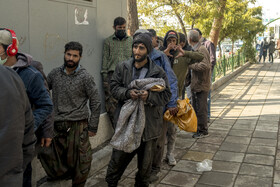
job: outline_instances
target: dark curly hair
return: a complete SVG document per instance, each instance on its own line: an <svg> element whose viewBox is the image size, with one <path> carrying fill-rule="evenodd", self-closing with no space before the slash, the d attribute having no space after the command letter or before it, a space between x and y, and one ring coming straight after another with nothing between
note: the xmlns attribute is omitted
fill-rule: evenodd
<svg viewBox="0 0 280 187"><path fill-rule="evenodd" d="M81 44L78 42L72 41L70 42L65 45L65 49L64 53L65 53L69 50L75 50L79 51L79 55L82 56L83 48Z"/></svg>

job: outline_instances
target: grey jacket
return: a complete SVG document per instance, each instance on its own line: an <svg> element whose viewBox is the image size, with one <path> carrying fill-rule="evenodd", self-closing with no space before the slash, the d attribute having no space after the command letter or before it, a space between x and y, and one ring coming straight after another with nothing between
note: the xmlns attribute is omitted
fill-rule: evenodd
<svg viewBox="0 0 280 187"><path fill-rule="evenodd" d="M163 107L170 101L171 93L169 85L166 74L162 68L158 66L148 57L149 68L145 78L164 78L166 85L166 89L161 92L150 92L145 105L145 127L144 132L142 138L143 141L148 141L152 139L158 138L160 136L161 128L163 117ZM132 74L133 65L134 63L132 58L129 60L118 64L116 68L110 83L111 90L112 96L118 100L118 104L115 115L115 122L118 119L121 108L126 100L130 99L128 92L129 90L128 85L133 81Z"/></svg>
<svg viewBox="0 0 280 187"><path fill-rule="evenodd" d="M23 172L27 164L31 162L34 152L34 147L36 140L34 133L34 120L30 104L25 89L25 87L21 79L17 74L17 73L10 68L2 66L0 66L0 106L0 127L1 131L0 136L0 143L1 147L0 154L0 182L1 186L22 186L22 178Z"/></svg>

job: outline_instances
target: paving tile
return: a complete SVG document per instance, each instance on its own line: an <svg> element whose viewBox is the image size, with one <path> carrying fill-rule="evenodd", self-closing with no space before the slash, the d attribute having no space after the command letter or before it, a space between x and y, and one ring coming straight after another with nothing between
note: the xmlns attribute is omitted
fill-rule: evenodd
<svg viewBox="0 0 280 187"><path fill-rule="evenodd" d="M237 130L233 129L229 131L229 135L234 136L239 136L250 137L252 135L253 131L251 130L241 130L235 129Z"/></svg>
<svg viewBox="0 0 280 187"><path fill-rule="evenodd" d="M221 146L219 150L227 151L238 152L244 152L242 153L246 152L248 145L236 143L224 142Z"/></svg>
<svg viewBox="0 0 280 187"><path fill-rule="evenodd" d="M129 178L125 178L125 179L121 181L118 183L118 187L133 187L135 183L135 179Z"/></svg>
<svg viewBox="0 0 280 187"><path fill-rule="evenodd" d="M210 143L214 144L221 145L222 141L223 143L224 137L218 137L214 135L210 134L209 135L209 136L205 138L198 139L197 142L202 143Z"/></svg>
<svg viewBox="0 0 280 187"><path fill-rule="evenodd" d="M200 178L199 177L198 184L203 184L219 186L225 186L223 187L233 186L234 180L236 176L235 174L226 173L218 172L210 171L212 172L204 172Z"/></svg>
<svg viewBox="0 0 280 187"><path fill-rule="evenodd" d="M235 185L233 186L238 187L271 187L272 185L272 178L263 178L254 176L238 175L236 179Z"/></svg>
<svg viewBox="0 0 280 187"><path fill-rule="evenodd" d="M246 124L240 123L235 123L237 124L233 125L232 129L240 129L247 130L251 130L255 129L255 126L257 125L253 124L249 124L251 123Z"/></svg>
<svg viewBox="0 0 280 187"><path fill-rule="evenodd" d="M218 124L222 124L227 126L230 125L231 126L235 123L236 119L219 119L221 118L217 119L212 123Z"/></svg>
<svg viewBox="0 0 280 187"><path fill-rule="evenodd" d="M214 144L210 144L202 143L196 142L198 143L194 143L190 149L190 150L195 151L205 152L214 153L219 149L219 146Z"/></svg>
<svg viewBox="0 0 280 187"><path fill-rule="evenodd" d="M248 148L247 153L253 153L257 154L270 155L274 156L275 154L276 148L274 147L260 146L256 146L250 145Z"/></svg>
<svg viewBox="0 0 280 187"><path fill-rule="evenodd" d="M198 174L202 174L202 172L198 172L196 168L197 168L197 163L200 163L198 162L186 160L181 160L170 170L174 171L185 172Z"/></svg>
<svg viewBox="0 0 280 187"><path fill-rule="evenodd" d="M229 137L226 137L225 142L232 143L245 144L249 144L250 140L250 138L248 137L231 136L227 136Z"/></svg>
<svg viewBox="0 0 280 187"><path fill-rule="evenodd" d="M275 171L274 174L274 183L280 183L280 171Z"/></svg>
<svg viewBox="0 0 280 187"><path fill-rule="evenodd" d="M253 118L249 119L242 119L243 117L242 116L238 119L237 120L235 124L236 125L243 124L244 125L248 125L255 126L257 123L257 118L251 119Z"/></svg>
<svg viewBox="0 0 280 187"><path fill-rule="evenodd" d="M161 182L163 184L167 184L172 185L185 187L194 186L197 182L200 176L200 175L193 174L180 172L172 171L170 171L164 178Z"/></svg>
<svg viewBox="0 0 280 187"><path fill-rule="evenodd" d="M213 129L229 130L230 130L232 126L228 125L220 124L212 123L210 127L208 128L212 130Z"/></svg>
<svg viewBox="0 0 280 187"><path fill-rule="evenodd" d="M213 161L214 160L227 161L238 162L242 162L244 157L244 153L237 153L225 151L218 151L214 157Z"/></svg>
<svg viewBox="0 0 280 187"><path fill-rule="evenodd" d="M264 146L275 147L277 144L277 140L270 139L256 138L252 138L251 141L250 145L260 146Z"/></svg>
<svg viewBox="0 0 280 187"><path fill-rule="evenodd" d="M277 132L273 132L261 131L255 130L254 134L253 132L253 137L258 138L262 138L273 139L277 139Z"/></svg>
<svg viewBox="0 0 280 187"><path fill-rule="evenodd" d="M230 162L220 161L214 160L212 164L212 171L216 171L220 172L231 173L237 174L240 166L242 164L234 162Z"/></svg>
<svg viewBox="0 0 280 187"><path fill-rule="evenodd" d="M214 154L213 153L209 153L194 151L188 151L182 158L182 159L187 160L199 161L200 162L206 159L210 159L210 160L212 159Z"/></svg>
<svg viewBox="0 0 280 187"><path fill-rule="evenodd" d="M275 165L275 170L280 170L280 160L276 160Z"/></svg>
<svg viewBox="0 0 280 187"><path fill-rule="evenodd" d="M240 174L248 175L252 175L262 177L273 177L273 167L271 166L267 166L252 164L243 163L241 166L239 173Z"/></svg>
<svg viewBox="0 0 280 187"><path fill-rule="evenodd" d="M262 131L275 132L277 133L278 131L278 126L269 126L257 125L256 128L256 130Z"/></svg>
<svg viewBox="0 0 280 187"><path fill-rule="evenodd" d="M175 147L181 149L185 149L190 148L195 141L192 137L192 139L188 138L187 139L185 138L178 137L176 138Z"/></svg>
<svg viewBox="0 0 280 187"><path fill-rule="evenodd" d="M270 165L274 165L274 157L272 156L264 155L250 154L246 154L245 157L244 162L256 164Z"/></svg>

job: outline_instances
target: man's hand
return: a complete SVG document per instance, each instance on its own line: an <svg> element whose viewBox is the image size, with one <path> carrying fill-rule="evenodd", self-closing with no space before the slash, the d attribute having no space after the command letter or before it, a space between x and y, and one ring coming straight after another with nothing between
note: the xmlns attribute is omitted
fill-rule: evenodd
<svg viewBox="0 0 280 187"><path fill-rule="evenodd" d="M41 147L45 147L43 146L48 147L49 147L51 143L52 139L53 138L41 138Z"/></svg>
<svg viewBox="0 0 280 187"><path fill-rule="evenodd" d="M92 137L96 135L97 134L91 131L88 131L89 138L90 137Z"/></svg>
<svg viewBox="0 0 280 187"><path fill-rule="evenodd" d="M174 56L170 54L170 50L173 50L171 49L176 50L178 46L171 43L170 44L169 43L167 47L164 51L164 53L168 56L172 57Z"/></svg>
<svg viewBox="0 0 280 187"><path fill-rule="evenodd" d="M182 46L178 46L177 49L179 53L178 54L175 58L183 57L185 55L185 51L180 47Z"/></svg>
<svg viewBox="0 0 280 187"><path fill-rule="evenodd" d="M171 115L175 116L178 112L178 107L170 107L172 108L168 108L169 111Z"/></svg>
<svg viewBox="0 0 280 187"><path fill-rule="evenodd" d="M137 100L139 96L138 92L139 94L139 90L132 89L131 91L130 89L130 93L129 93L132 100Z"/></svg>
<svg viewBox="0 0 280 187"><path fill-rule="evenodd" d="M144 90L141 90L140 92L140 96L139 94L141 100L145 102L147 100L149 92L148 94L148 91Z"/></svg>

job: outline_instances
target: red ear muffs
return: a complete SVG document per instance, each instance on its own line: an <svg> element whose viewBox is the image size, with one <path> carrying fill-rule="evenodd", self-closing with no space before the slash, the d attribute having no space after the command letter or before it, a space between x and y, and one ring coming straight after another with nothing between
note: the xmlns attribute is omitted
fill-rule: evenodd
<svg viewBox="0 0 280 187"><path fill-rule="evenodd" d="M17 41L16 35L14 31L10 29L4 29L10 32L12 36L12 44L10 44L7 48L6 52L8 56L15 56L17 53L18 52Z"/></svg>

